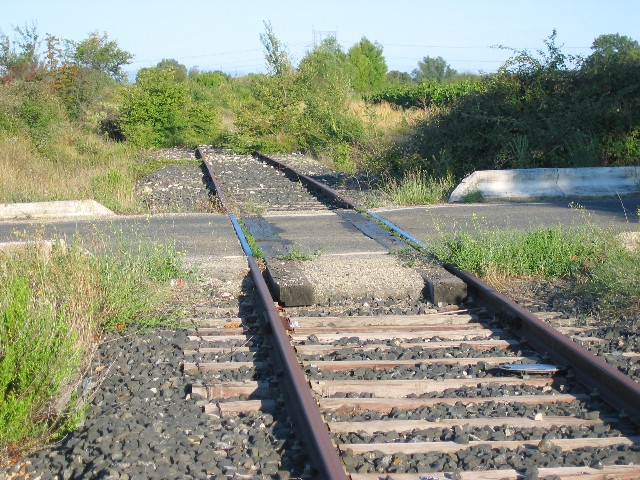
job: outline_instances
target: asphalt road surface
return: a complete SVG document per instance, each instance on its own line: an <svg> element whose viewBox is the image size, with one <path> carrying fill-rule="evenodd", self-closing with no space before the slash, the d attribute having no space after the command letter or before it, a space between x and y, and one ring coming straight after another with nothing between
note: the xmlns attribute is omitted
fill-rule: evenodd
<svg viewBox="0 0 640 480"><path fill-rule="evenodd" d="M443 232L448 233L500 228L521 229L530 229L542 226L554 226L559 224L573 226L589 223L613 228L620 231L638 231L639 197L610 200L593 200L576 202L579 206L570 206L569 201L548 203L529 203L443 204L439 205L376 210L377 213L426 243ZM44 239L59 238L71 239L76 234L90 241L108 242L124 238L129 240L171 242L177 249L193 254L215 257L240 256L242 251L227 216L219 214L175 214L148 216L128 216L105 219L81 220L54 220L8 221L0 222L0 242L40 238ZM313 236L313 229L299 228L302 237L305 230Z"/></svg>

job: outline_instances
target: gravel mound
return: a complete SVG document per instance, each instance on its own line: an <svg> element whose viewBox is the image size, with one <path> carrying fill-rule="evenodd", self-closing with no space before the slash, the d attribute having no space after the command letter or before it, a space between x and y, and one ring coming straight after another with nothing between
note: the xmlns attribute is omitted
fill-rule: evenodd
<svg viewBox="0 0 640 480"><path fill-rule="evenodd" d="M234 474L255 475L259 478L287 478L290 471L303 471L297 451L293 449L295 438L284 410L274 415L262 412L224 418L202 414L202 403L191 400L188 387L190 379L181 373L182 346L187 340L187 331L167 331L135 335L114 336L101 343L94 371L107 367L108 373L96 394L84 421L77 431L58 444L19 461L10 471L14 478L133 478L233 478Z"/></svg>

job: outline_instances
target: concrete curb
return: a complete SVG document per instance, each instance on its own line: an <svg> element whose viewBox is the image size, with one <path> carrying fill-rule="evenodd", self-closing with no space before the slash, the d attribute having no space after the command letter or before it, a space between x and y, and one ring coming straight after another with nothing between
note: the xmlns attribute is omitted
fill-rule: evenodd
<svg viewBox="0 0 640 480"><path fill-rule="evenodd" d="M33 219L75 217L89 217L114 216L114 212L93 200L81 200L79 201L59 201L27 203L0 204L0 220Z"/></svg>
<svg viewBox="0 0 640 480"><path fill-rule="evenodd" d="M625 167L552 168L545 168L477 171L465 178L450 195L449 202L465 202L465 196L480 193L483 200L529 200L549 198L582 198L611 197L636 194L640 194L640 166Z"/></svg>

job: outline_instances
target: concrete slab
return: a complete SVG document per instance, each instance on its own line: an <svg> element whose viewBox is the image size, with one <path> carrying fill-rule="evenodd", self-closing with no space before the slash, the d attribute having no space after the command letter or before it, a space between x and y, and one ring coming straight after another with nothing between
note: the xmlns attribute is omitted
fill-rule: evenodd
<svg viewBox="0 0 640 480"><path fill-rule="evenodd" d="M640 167L636 166L620 167L556 168L545 168L490 170L477 171L463 179L450 195L449 202L464 202L466 196L479 193L486 200L509 200L530 201L534 199L614 197L640 194Z"/></svg>
<svg viewBox="0 0 640 480"><path fill-rule="evenodd" d="M389 251L396 251L408 247L405 243L393 236L370 219L355 212L338 210L333 212L322 211L315 215L308 212L285 215L280 213L243 221L254 236L258 245L264 251L267 270L266 276L271 284L274 294L282 304L289 307L328 303L352 298L383 299L404 297L421 298L425 282L418 273L401 265L397 258L389 255ZM294 252L299 256L308 256L308 260L292 260L281 254L283 247L290 254Z"/></svg>
<svg viewBox="0 0 640 480"><path fill-rule="evenodd" d="M296 262L296 266L302 271L314 288L313 297L313 304L323 304L350 299L370 299L409 298L417 299L422 298L424 286L424 280L417 271L403 266L398 261L396 257L389 255L375 255L343 256L342 257L321 255L311 261L301 262Z"/></svg>
<svg viewBox="0 0 640 480"><path fill-rule="evenodd" d="M346 220L366 236L374 240L383 247L390 252L398 252L411 247L405 241L384 228L376 221L369 216L363 215L355 211L338 211L337 213L342 219Z"/></svg>
<svg viewBox="0 0 640 480"><path fill-rule="evenodd" d="M425 297L435 305L453 305L461 303L467 296L467 285L459 278L442 268L434 266L435 267L418 270L425 282Z"/></svg>
<svg viewBox="0 0 640 480"><path fill-rule="evenodd" d="M264 273L265 278L272 291L274 297L284 306L289 307L306 306L316 303L316 287L304 272L303 264L306 262L297 261L281 260L276 257L268 257L266 260L266 269Z"/></svg>
<svg viewBox="0 0 640 480"><path fill-rule="evenodd" d="M43 202L0 204L0 220L31 219L60 218L91 217L95 217L114 216L114 212L93 200L75 200L73 201L59 201Z"/></svg>

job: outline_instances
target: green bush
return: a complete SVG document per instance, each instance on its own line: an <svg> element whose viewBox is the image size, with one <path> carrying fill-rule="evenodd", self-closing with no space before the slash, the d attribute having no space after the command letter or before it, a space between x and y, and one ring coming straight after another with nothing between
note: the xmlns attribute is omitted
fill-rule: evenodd
<svg viewBox="0 0 640 480"><path fill-rule="evenodd" d="M476 170L522 167L556 167L635 164L639 162L637 133L640 126L640 92L636 80L640 74L640 61L627 59L622 53L610 53L604 66L599 62L595 67L590 60L570 59L555 45L555 32L545 43L547 48L536 55L520 51L495 74L486 76L469 91L461 95L444 96L440 108L426 92L420 100L424 105L431 105L427 116L415 124L412 133L386 155L389 169L426 168L431 158L447 158L456 177L462 177ZM415 86L398 88L398 103L412 106L408 94ZM406 158L418 158L418 164L406 162Z"/></svg>
<svg viewBox="0 0 640 480"><path fill-rule="evenodd" d="M33 145L39 152L47 156L52 155L52 146L68 124L65 112L57 98L50 90L48 83L44 81L38 82L18 80L5 85L0 85L0 130L12 135L24 134L30 138Z"/></svg>
<svg viewBox="0 0 640 480"><path fill-rule="evenodd" d="M227 139L226 146L249 152L255 150L267 152L290 152L300 148L297 126L301 114L300 95L296 83L296 77L294 72L287 72L280 75L251 75L245 78L236 80L234 87L235 94L232 100L232 107L234 114L234 130Z"/></svg>
<svg viewBox="0 0 640 480"><path fill-rule="evenodd" d="M29 283L29 278L19 275L4 279L0 303L2 310L0 317L0 420L0 446L18 443L29 437L39 436L56 423L58 414L51 404L75 377L80 363L80 350L76 342L76 335L71 331L65 308L56 309L44 299L40 299Z"/></svg>
<svg viewBox="0 0 640 480"><path fill-rule="evenodd" d="M211 93L204 87L187 78L181 81L172 68L155 67L141 70L136 77L136 83L123 91L121 111L119 120L120 128L126 139L138 146L167 147L177 145L194 145L198 143L211 143L219 134L220 128L216 109L211 99Z"/></svg>
<svg viewBox="0 0 640 480"><path fill-rule="evenodd" d="M385 89L369 96L369 101L376 103L386 102L406 108L428 108L432 106L440 106L451 105L459 98L466 95L479 92L483 90L483 84L478 81L467 81L448 83L442 83L434 81L417 84L404 85L400 84L390 85Z"/></svg>
<svg viewBox="0 0 640 480"><path fill-rule="evenodd" d="M180 254L170 246L149 242L125 241L119 232L112 232L108 235L95 235L90 254L78 240L67 244L56 242L49 248L32 243L17 251L0 255L0 398L0 465L6 464L9 456L73 429L90 393L77 391L75 387L91 356L96 339L106 330L122 330L130 326L136 328L170 324L171 319L160 310L161 302L168 297L170 279L188 276L181 265Z"/></svg>

